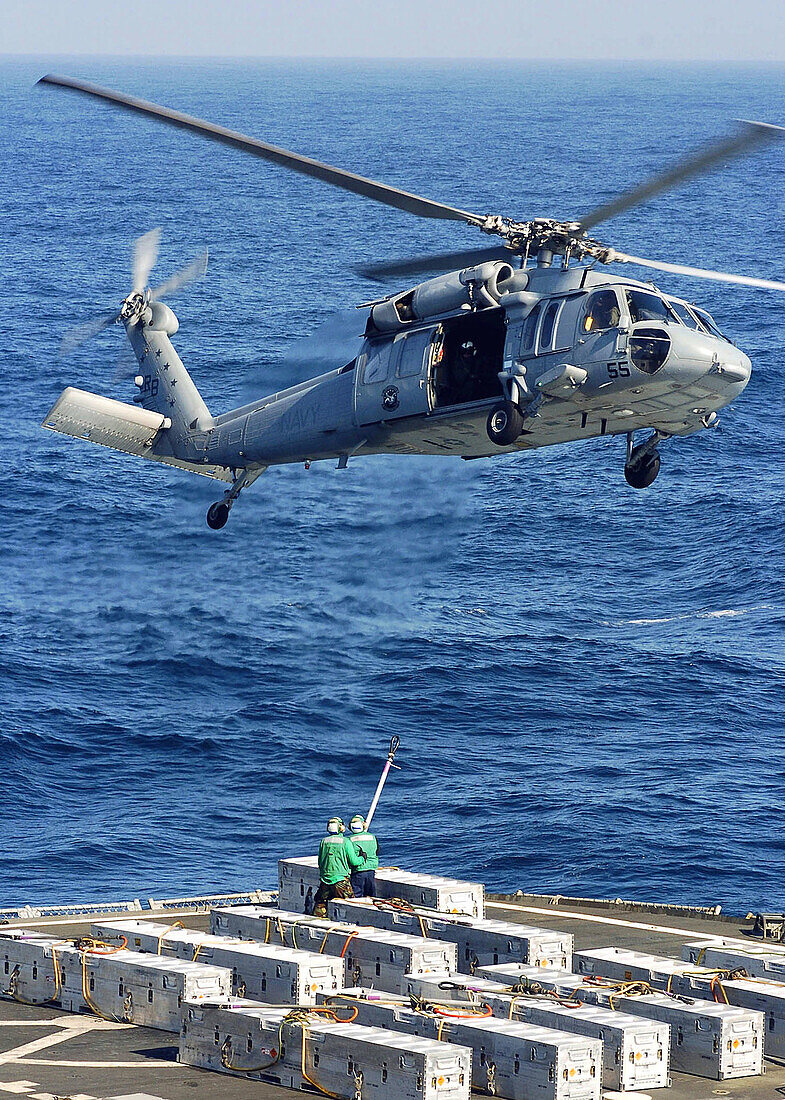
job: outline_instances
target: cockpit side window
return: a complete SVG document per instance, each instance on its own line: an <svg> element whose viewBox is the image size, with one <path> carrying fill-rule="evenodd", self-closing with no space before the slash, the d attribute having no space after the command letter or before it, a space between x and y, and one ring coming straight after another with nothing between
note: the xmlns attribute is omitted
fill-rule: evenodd
<svg viewBox="0 0 785 1100"><path fill-rule="evenodd" d="M589 297L582 326L584 333L593 333L618 326L620 319L620 310L615 292L609 288L594 293Z"/></svg>
<svg viewBox="0 0 785 1100"><path fill-rule="evenodd" d="M662 298L652 293L635 289L627 289L625 293L632 322L647 321L657 321L667 323L673 323L676 319L668 306Z"/></svg>

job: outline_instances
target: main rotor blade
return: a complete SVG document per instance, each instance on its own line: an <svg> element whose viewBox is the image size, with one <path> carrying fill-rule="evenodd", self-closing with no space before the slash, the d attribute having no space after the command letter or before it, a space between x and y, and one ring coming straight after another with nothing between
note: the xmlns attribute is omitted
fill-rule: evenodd
<svg viewBox="0 0 785 1100"><path fill-rule="evenodd" d="M114 310L113 312L99 315L75 326L64 334L59 347L59 353L60 357L66 357L78 347L114 323L119 317L118 311Z"/></svg>
<svg viewBox="0 0 785 1100"><path fill-rule="evenodd" d="M389 276L430 273L455 270L478 265L488 261L497 260L511 261L515 255L512 251L501 245L493 248L436 254L372 265L357 267L357 272L369 279L380 281Z"/></svg>
<svg viewBox="0 0 785 1100"><path fill-rule="evenodd" d="M780 291L785 291L785 282L775 281L699 268L659 261L655 261L614 251L611 262L619 261L676 274L722 282Z"/></svg>
<svg viewBox="0 0 785 1100"><path fill-rule="evenodd" d="M156 118L173 126L196 133L221 143L241 149L256 156L346 190L422 217L460 221L475 225L483 225L483 217L445 205L326 164L267 143L221 126L159 105L71 78L48 74L37 82L55 85L108 101L130 111Z"/></svg>
<svg viewBox="0 0 785 1100"><path fill-rule="evenodd" d="M669 170L655 177L613 200L595 209L580 219L580 228L585 231L677 185L687 179L707 171L725 159L747 152L755 146L777 136L782 137L785 132L785 128L758 122L744 122L741 131L686 158Z"/></svg>
<svg viewBox="0 0 785 1100"><path fill-rule="evenodd" d="M155 228L136 239L133 243L132 276L133 292L140 293L144 291L148 285L150 274L158 256L161 234L161 228Z"/></svg>
<svg viewBox="0 0 785 1100"><path fill-rule="evenodd" d="M208 251L206 250L192 261L151 291L151 300L158 300L171 296L190 283L203 277L206 273L208 260Z"/></svg>
<svg viewBox="0 0 785 1100"><path fill-rule="evenodd" d="M362 342L370 309L364 307L343 309L330 316L318 326L313 333L299 338L287 347L282 356L281 363L294 371L307 367L312 371L326 371L347 365L357 356Z"/></svg>

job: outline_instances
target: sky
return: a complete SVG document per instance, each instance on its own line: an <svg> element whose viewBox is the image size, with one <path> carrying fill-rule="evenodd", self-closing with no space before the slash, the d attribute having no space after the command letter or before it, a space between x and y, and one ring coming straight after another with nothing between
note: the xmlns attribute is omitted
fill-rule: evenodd
<svg viewBox="0 0 785 1100"><path fill-rule="evenodd" d="M47 55L106 55L457 58L622 60L627 59L678 60L785 61L785 3L781 0L439 0L392 0L386 3L351 0L134 0L132 4L109 4L103 0L0 0L0 54Z"/></svg>

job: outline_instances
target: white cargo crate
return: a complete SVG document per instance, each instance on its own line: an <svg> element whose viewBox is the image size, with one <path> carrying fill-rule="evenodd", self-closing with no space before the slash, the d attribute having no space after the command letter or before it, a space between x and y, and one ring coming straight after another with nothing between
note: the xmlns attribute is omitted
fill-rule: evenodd
<svg viewBox="0 0 785 1100"><path fill-rule="evenodd" d="M413 935L427 935L440 940L455 943L458 949L458 970L471 974L478 965L493 965L506 962L521 962L531 966L555 966L570 969L574 937L568 933L489 919L475 919L418 907L406 909L388 907L383 899L335 899L328 904L330 916L339 920L371 925Z"/></svg>
<svg viewBox="0 0 785 1100"><path fill-rule="evenodd" d="M713 968L732 969L743 967L751 977L759 977L774 981L785 982L785 956L756 943L738 945L731 940L724 943L692 943L684 945L682 952L683 959L692 963Z"/></svg>
<svg viewBox="0 0 785 1100"><path fill-rule="evenodd" d="M588 1003L621 1008L631 1014L668 1023L671 1028L671 1065L673 1069L719 1080L757 1075L763 1072L764 1017L761 1012L699 1000L691 1004L663 993L641 996L624 995L578 974L508 965L480 968L478 976L515 983L528 981Z"/></svg>
<svg viewBox="0 0 785 1100"><path fill-rule="evenodd" d="M357 1022L364 1025L384 1027L420 1036L437 1038L472 1048L473 1087L510 1100L528 1100L536 1096L546 1100L599 1100L602 1081L602 1044L599 1040L520 1022L491 1017L463 1018L461 1005L430 1011L384 1000L365 989L349 989L330 1002L337 1006L346 1005L358 1009Z"/></svg>
<svg viewBox="0 0 785 1100"><path fill-rule="evenodd" d="M405 871L395 868L381 867L375 872L377 896L384 898L397 898L414 905L439 911L463 914L478 918L484 918L484 885L438 876ZM279 860L279 906L290 911L301 912L312 912L315 895L319 885L319 877L317 856Z"/></svg>
<svg viewBox="0 0 785 1100"><path fill-rule="evenodd" d="M456 944L406 935L375 928L350 925L336 926L335 922L260 906L236 906L211 911L211 926L214 933L238 936L244 939L268 940L310 951L343 957L345 967L345 985L360 984L396 993L402 992L405 972L420 974L456 969Z"/></svg>
<svg viewBox="0 0 785 1100"><path fill-rule="evenodd" d="M66 941L25 929L16 928L0 938L0 959L2 963L2 991L20 1003L41 1004L59 1001L62 981L60 960L62 951L73 947L72 941Z"/></svg>
<svg viewBox="0 0 785 1100"><path fill-rule="evenodd" d="M408 992L432 1002L462 1000L487 1004L496 1016L600 1039L603 1043L603 1088L628 1091L665 1087L669 1084L670 1029L668 1024L589 1004L564 1004L547 997L536 997L511 993L507 984L455 973L408 980Z"/></svg>
<svg viewBox="0 0 785 1100"><path fill-rule="evenodd" d="M196 962L189 962L122 949L109 954L67 948L62 951L62 982L61 1007L72 1012L91 1012L104 1018L136 1024L166 1031L179 1032L181 1019L181 1003L185 1001L231 996L231 973L229 969Z"/></svg>
<svg viewBox="0 0 785 1100"><path fill-rule="evenodd" d="M245 1000L219 1004L184 1004L179 1056L181 1063L271 1083L298 1090L320 1091L349 1100L361 1095L364 1100L469 1100L471 1076L471 1049L376 1028L333 1022L314 1016L292 1021L286 1010L266 1008Z"/></svg>
<svg viewBox="0 0 785 1100"><path fill-rule="evenodd" d="M761 978L727 978L719 976L716 969L666 957L612 948L605 948L576 954L576 970L583 974L604 974L611 978L646 981L655 988L686 996L733 1005L762 1012L766 1018L764 1043L766 1056L785 1057L785 984Z"/></svg>
<svg viewBox="0 0 785 1100"><path fill-rule="evenodd" d="M121 920L96 923L92 926L93 934L102 939L113 939L124 935L134 947L168 956L228 967L232 972L232 993L271 1004L312 1005L316 1003L316 994L338 992L345 984L343 960L327 955L244 939L227 937L150 922Z"/></svg>

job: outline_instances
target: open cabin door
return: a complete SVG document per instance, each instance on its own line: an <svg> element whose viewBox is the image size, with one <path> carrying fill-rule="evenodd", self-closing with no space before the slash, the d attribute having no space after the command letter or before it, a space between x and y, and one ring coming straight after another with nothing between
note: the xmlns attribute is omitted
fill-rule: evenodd
<svg viewBox="0 0 785 1100"><path fill-rule="evenodd" d="M428 379L434 325L428 328L367 340L359 357L356 372L355 409L358 426L429 412Z"/></svg>

